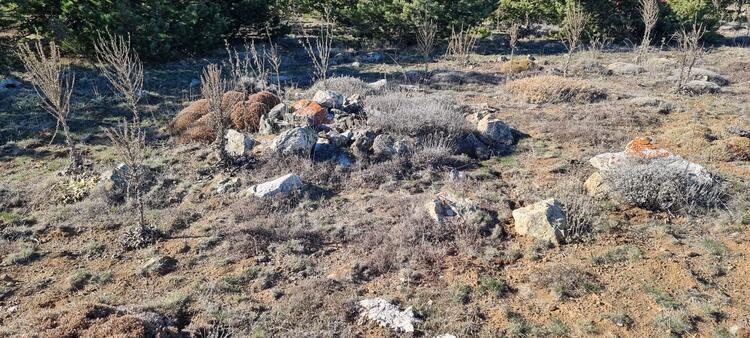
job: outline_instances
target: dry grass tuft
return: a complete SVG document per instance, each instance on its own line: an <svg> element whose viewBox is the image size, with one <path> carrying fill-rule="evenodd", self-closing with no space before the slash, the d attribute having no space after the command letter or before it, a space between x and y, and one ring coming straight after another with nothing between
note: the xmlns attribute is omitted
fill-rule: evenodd
<svg viewBox="0 0 750 338"><path fill-rule="evenodd" d="M365 97L369 95L374 94L375 90L369 87L367 83L357 78L349 76L337 76L328 79L315 82L309 89L304 92L303 97L310 99L312 99L316 92L320 90L328 90L338 92L347 97L357 94L361 97Z"/></svg>
<svg viewBox="0 0 750 338"><path fill-rule="evenodd" d="M454 98L446 95L429 95L410 93L395 92L372 97L367 100L368 123L374 127L383 129L390 132L414 135L441 132L450 135L462 135L468 131L468 124L465 119L461 107Z"/></svg>
<svg viewBox="0 0 750 338"><path fill-rule="evenodd" d="M527 102L532 103L590 103L602 100L607 97L606 91L602 89L596 88L584 80L572 79L559 76L549 75L530 77L514 81L508 84L507 88L513 94L520 97Z"/></svg>
<svg viewBox="0 0 750 338"><path fill-rule="evenodd" d="M520 58L518 59L513 59L501 65L500 70L503 73L508 73L512 74L532 70L537 68L536 63L526 58Z"/></svg>
<svg viewBox="0 0 750 338"><path fill-rule="evenodd" d="M243 103L239 102L231 109L230 118L234 127L238 130L246 130L252 132L258 131L261 116L269 111L268 106L260 102L252 102L249 100Z"/></svg>

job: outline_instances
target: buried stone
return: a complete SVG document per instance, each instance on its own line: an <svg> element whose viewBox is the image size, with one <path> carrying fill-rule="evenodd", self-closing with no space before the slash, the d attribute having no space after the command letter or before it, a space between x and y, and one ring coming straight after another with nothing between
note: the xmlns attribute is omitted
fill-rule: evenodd
<svg viewBox="0 0 750 338"><path fill-rule="evenodd" d="M420 320L415 317L411 307L406 308L405 310L401 311L398 306L392 304L386 300L381 298L375 298L362 300L358 303L362 309L362 316L376 322L381 326L386 327L400 333L409 333L414 332L414 324L418 323Z"/></svg>

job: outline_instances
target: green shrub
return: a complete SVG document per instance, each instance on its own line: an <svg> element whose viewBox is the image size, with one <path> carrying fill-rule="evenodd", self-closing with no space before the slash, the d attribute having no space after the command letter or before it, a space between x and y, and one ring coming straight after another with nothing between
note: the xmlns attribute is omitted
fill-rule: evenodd
<svg viewBox="0 0 750 338"><path fill-rule="evenodd" d="M322 13L326 8L330 9L331 19L342 26L354 29L353 33L359 37L386 39L391 41L404 40L413 40L416 29L415 20L425 16L434 21L440 31L440 35L444 37L450 33L450 27L474 27L490 16L497 6L497 0L457 0L453 1L425 0L406 1L402 0L358 1L334 0L303 0L298 2L304 10Z"/></svg>
<svg viewBox="0 0 750 338"><path fill-rule="evenodd" d="M263 0L244 0L240 1L162 0L130 1L103 0L99 1L83 0L11 0L17 3L18 16L24 18L21 31L28 34L38 32L47 37L57 39L66 51L82 54L91 54L93 50L92 46L98 35L107 31L120 35L130 35L134 47L144 59L163 59L186 54L200 53L222 45L224 38L238 32L240 28L248 28L258 31L264 31L267 25L273 28L280 26L282 8L275 3Z"/></svg>

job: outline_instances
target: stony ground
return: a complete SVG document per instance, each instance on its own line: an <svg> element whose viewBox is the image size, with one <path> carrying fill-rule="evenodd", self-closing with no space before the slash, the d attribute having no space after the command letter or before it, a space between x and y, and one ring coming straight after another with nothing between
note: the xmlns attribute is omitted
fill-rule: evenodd
<svg viewBox="0 0 750 338"><path fill-rule="evenodd" d="M673 51L651 52L637 72L606 71L613 62L634 63L635 53L618 50L575 54L572 76L607 96L594 101L531 103L511 88L514 80L552 73L564 63L562 55L536 55L536 68L513 74L502 73L498 55L475 55L469 64L447 61L433 63L428 80L410 80L420 67L405 56L398 62L363 62L359 69L344 61L335 71L373 81L385 77L393 84L416 86L428 93L453 97L465 106L466 114L492 112L518 132L511 150L484 160L458 156L431 166L400 156L384 161L359 161L351 167L290 156L280 158L260 154L226 170L213 165L210 147L193 143L183 144L162 131L177 112L199 95L190 84L208 60L191 60L147 68L145 109L149 131L149 191L146 197L147 220L163 235L159 242L140 250L125 250L120 244L121 235L135 220L128 205L110 203L95 189L100 174L119 163L100 128L126 115L104 81L84 64L77 65L79 90L74 99L73 129L85 145L88 172L72 179L59 174L68 161L59 137L49 145L55 124L39 107L29 85L0 96L0 187L0 255L2 259L0 294L0 336L145 336L226 335L295 337L360 336L546 336L747 337L750 326L750 210L750 153L736 131L750 130L750 49L739 47L719 47L709 50L697 67L713 70L729 81L718 93L695 95L674 92L672 76L676 55ZM647 210L588 195L582 185L595 170L587 161L600 153L620 151L637 137L646 137L689 161L700 164L726 182L729 198L719 207L688 214ZM517 232L512 211L548 198L562 199L569 217L579 216L592 226L587 232L558 246ZM381 298L394 309L413 316L415 333L398 333L362 315L362 300ZM297 173L307 185L304 192L264 199L241 194L251 186L290 173ZM438 195L472 203L472 215L435 222L425 208ZM238 177L237 192L214 194L218 183ZM290 57L287 75L294 79L299 65ZM659 103L639 103L655 97Z"/></svg>

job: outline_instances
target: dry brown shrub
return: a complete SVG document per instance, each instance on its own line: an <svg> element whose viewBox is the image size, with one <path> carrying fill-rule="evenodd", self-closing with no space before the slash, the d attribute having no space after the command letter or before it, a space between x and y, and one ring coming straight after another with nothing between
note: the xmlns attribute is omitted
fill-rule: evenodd
<svg viewBox="0 0 750 338"><path fill-rule="evenodd" d="M189 128L192 124L205 115L208 111L208 101L205 99L201 99L194 102L180 112L171 123L169 127L169 132L174 135L182 132Z"/></svg>
<svg viewBox="0 0 750 338"><path fill-rule="evenodd" d="M503 73L517 73L531 70L535 69L537 65L532 61L526 58L520 58L518 59L513 59L501 65L500 70Z"/></svg>
<svg viewBox="0 0 750 338"><path fill-rule="evenodd" d="M715 141L710 148L706 149L713 159L729 162L736 161L750 161L750 138L748 138L737 136L727 138Z"/></svg>
<svg viewBox="0 0 750 338"><path fill-rule="evenodd" d="M256 103L255 102L264 104L267 108L269 110L282 102L277 96L270 92L266 91L262 91L254 94L249 97L248 101L252 103Z"/></svg>
<svg viewBox="0 0 750 338"><path fill-rule="evenodd" d="M239 102L233 107L230 116L233 126L238 130L246 130L252 132L258 131L259 122L262 115L266 113L270 110L267 105L260 102L253 102L249 100L243 103L245 104Z"/></svg>
<svg viewBox="0 0 750 338"><path fill-rule="evenodd" d="M111 337L116 338L139 337L146 337L149 333L147 327L141 319L131 315L124 315L126 316L115 317L99 323L94 324L82 334L82 337Z"/></svg>
<svg viewBox="0 0 750 338"><path fill-rule="evenodd" d="M210 143L215 140L215 136L214 131L211 125L208 121L210 121L210 117L208 118L203 118L198 121L192 125L180 135L180 141L184 143L193 142Z"/></svg>
<svg viewBox="0 0 750 338"><path fill-rule="evenodd" d="M507 87L510 92L515 95L530 103L559 103L563 102L572 103L590 103L599 101L605 99L607 95L605 90L594 87L585 80L573 79L552 75L543 75L541 76L531 77L518 80L509 83Z"/></svg>

